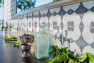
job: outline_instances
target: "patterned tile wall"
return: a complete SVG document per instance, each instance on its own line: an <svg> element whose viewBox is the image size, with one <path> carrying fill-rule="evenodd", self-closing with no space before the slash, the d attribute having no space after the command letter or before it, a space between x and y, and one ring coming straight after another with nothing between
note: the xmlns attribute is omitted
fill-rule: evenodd
<svg viewBox="0 0 94 63"><path fill-rule="evenodd" d="M48 23L49 25L49 29L53 30L55 32L57 28L57 26L60 26L62 32L63 31L65 34L65 30L68 30L68 36L70 39L70 50L75 51L80 54L82 53L89 52L93 54L94 54L94 1L91 1L87 2L83 2L67 6L55 8L53 9L43 10L45 11L34 12L25 16L20 20L21 24L21 30L25 32L27 29L30 33L31 32L39 31L39 24L42 23ZM65 35L64 33L63 35Z"/></svg>

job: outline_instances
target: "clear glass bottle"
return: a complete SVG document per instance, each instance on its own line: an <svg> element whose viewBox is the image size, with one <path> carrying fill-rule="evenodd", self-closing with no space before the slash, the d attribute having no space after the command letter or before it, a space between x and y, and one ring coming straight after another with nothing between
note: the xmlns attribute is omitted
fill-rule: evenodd
<svg viewBox="0 0 94 63"><path fill-rule="evenodd" d="M60 35L60 36L61 48L63 48L64 41L63 40L63 30L61 30Z"/></svg>
<svg viewBox="0 0 94 63"><path fill-rule="evenodd" d="M49 35L46 31L45 33L45 25L44 24L40 24L40 31L39 32L35 34L35 57L38 59L48 58L49 56Z"/></svg>
<svg viewBox="0 0 94 63"><path fill-rule="evenodd" d="M56 38L56 40L54 41L56 41L54 45L59 46L57 47L61 48L61 44L60 37L60 33L59 26L57 26Z"/></svg>
<svg viewBox="0 0 94 63"><path fill-rule="evenodd" d="M67 47L68 47L68 51L70 48L70 44L68 40L68 32L69 31L65 30L65 37L66 41L64 43L64 48Z"/></svg>
<svg viewBox="0 0 94 63"><path fill-rule="evenodd" d="M53 52L52 51L50 47L53 45L53 31L49 29L49 26L46 22L45 26L46 24L46 29L45 30L49 35L49 53Z"/></svg>

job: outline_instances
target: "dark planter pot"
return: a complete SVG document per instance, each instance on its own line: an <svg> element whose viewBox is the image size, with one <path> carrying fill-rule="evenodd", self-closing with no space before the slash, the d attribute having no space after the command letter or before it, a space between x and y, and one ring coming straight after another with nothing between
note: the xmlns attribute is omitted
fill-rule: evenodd
<svg viewBox="0 0 94 63"><path fill-rule="evenodd" d="M29 52L31 47L31 45L25 44L21 44L21 49L22 51Z"/></svg>
<svg viewBox="0 0 94 63"><path fill-rule="evenodd" d="M22 56L23 57L29 57L30 55L30 51L31 45L25 44L21 44Z"/></svg>
<svg viewBox="0 0 94 63"><path fill-rule="evenodd" d="M22 44L28 43L32 43L34 39L34 36L33 35L25 34L19 37L21 42L22 42Z"/></svg>
<svg viewBox="0 0 94 63"><path fill-rule="evenodd" d="M30 56L30 50L32 42L34 42L33 39L34 41L34 36L33 35L25 34L23 35L22 35L19 37L21 42L22 42L21 46L22 54L23 57L27 57Z"/></svg>

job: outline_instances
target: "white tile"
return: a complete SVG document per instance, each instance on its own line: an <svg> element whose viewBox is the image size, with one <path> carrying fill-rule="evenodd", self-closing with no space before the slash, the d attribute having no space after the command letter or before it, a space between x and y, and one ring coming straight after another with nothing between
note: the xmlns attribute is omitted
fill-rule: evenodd
<svg viewBox="0 0 94 63"><path fill-rule="evenodd" d="M92 0L93 1L83 2L84 7L89 8L87 9L91 9L94 5L94 1Z"/></svg>
<svg viewBox="0 0 94 63"><path fill-rule="evenodd" d="M48 17L41 17L40 19L40 23L44 23L42 22L48 23Z"/></svg>
<svg viewBox="0 0 94 63"><path fill-rule="evenodd" d="M47 14L48 10L44 10L40 11L41 14L44 15L42 14Z"/></svg>
<svg viewBox="0 0 94 63"><path fill-rule="evenodd" d="M90 11L88 11L88 12L84 14L82 21L84 25L84 26L89 27L91 26L91 22L94 22L94 13Z"/></svg>
<svg viewBox="0 0 94 63"><path fill-rule="evenodd" d="M67 12L71 9L75 11L79 6L79 2L78 4L68 5L70 6L65 6L63 7L66 12Z"/></svg>
<svg viewBox="0 0 94 63"><path fill-rule="evenodd" d="M57 14L60 10L60 7L52 9L50 9L51 14L52 13L56 12Z"/></svg>
<svg viewBox="0 0 94 63"><path fill-rule="evenodd" d="M75 30L71 31L71 37L74 41L78 40L81 34L79 27L73 27L74 29Z"/></svg>
<svg viewBox="0 0 94 63"><path fill-rule="evenodd" d="M53 22L57 22L57 26L60 26L61 22L61 19L59 15L55 16L51 16L49 21L50 23L50 27L51 25L50 29L53 30L54 30L53 27Z"/></svg>
<svg viewBox="0 0 94 63"><path fill-rule="evenodd" d="M82 33L84 40L89 44L93 43L94 41L94 33L91 33L90 31L90 27L84 27L84 29Z"/></svg>
<svg viewBox="0 0 94 63"><path fill-rule="evenodd" d="M70 22L73 22L75 27L78 27L80 25L81 21L80 16L78 14L74 13L71 15L70 16Z"/></svg>
<svg viewBox="0 0 94 63"><path fill-rule="evenodd" d="M64 26L63 30L63 34L65 38L65 30L67 30L68 32L68 38L72 37L71 36L71 32L72 31L68 31L68 28L67 26Z"/></svg>
<svg viewBox="0 0 94 63"><path fill-rule="evenodd" d="M76 55L76 53L81 54L81 51L79 46L74 42L70 44L70 50L74 52Z"/></svg>
<svg viewBox="0 0 94 63"><path fill-rule="evenodd" d="M33 12L34 16L39 14L39 12Z"/></svg>
<svg viewBox="0 0 94 63"><path fill-rule="evenodd" d="M28 31L32 31L32 18L29 18L28 21ZM29 27L29 21L31 23L31 27Z"/></svg>
<svg viewBox="0 0 94 63"><path fill-rule="evenodd" d="M94 55L94 49L90 46L89 45L85 47L84 48L82 53L84 53L88 52Z"/></svg>
<svg viewBox="0 0 94 63"><path fill-rule="evenodd" d="M63 17L63 20L62 21L64 26L68 26L68 22L72 21L71 20L71 16L69 14L65 14Z"/></svg>
<svg viewBox="0 0 94 63"><path fill-rule="evenodd" d="M34 31L38 32L39 30L39 18L37 17L38 18L34 18L32 22L33 24L33 31ZM35 28L35 24L34 26L35 22L37 22L37 28Z"/></svg>

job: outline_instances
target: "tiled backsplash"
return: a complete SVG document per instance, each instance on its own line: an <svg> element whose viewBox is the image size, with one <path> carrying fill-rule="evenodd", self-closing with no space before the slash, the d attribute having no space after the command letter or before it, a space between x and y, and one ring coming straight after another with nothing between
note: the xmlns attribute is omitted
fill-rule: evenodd
<svg viewBox="0 0 94 63"><path fill-rule="evenodd" d="M31 31L35 32L36 31L34 30L39 31L39 24L42 23L47 23L49 24L49 28L55 32L57 28L57 26L60 26L62 31L65 33L65 30L68 30L68 35L69 33L68 37L69 37L71 42L69 43L71 43L70 48L72 51L76 51L78 53L82 53L89 52L93 54L94 54L94 1L92 0L93 1L83 2L67 6L61 7L56 8L42 11L32 13L27 15L25 19L25 17L21 19L19 19L19 24L21 25L20 30L21 32L25 32L27 29L29 32L33 32ZM11 21L15 23L17 21ZM17 27L16 24L15 27Z"/></svg>

